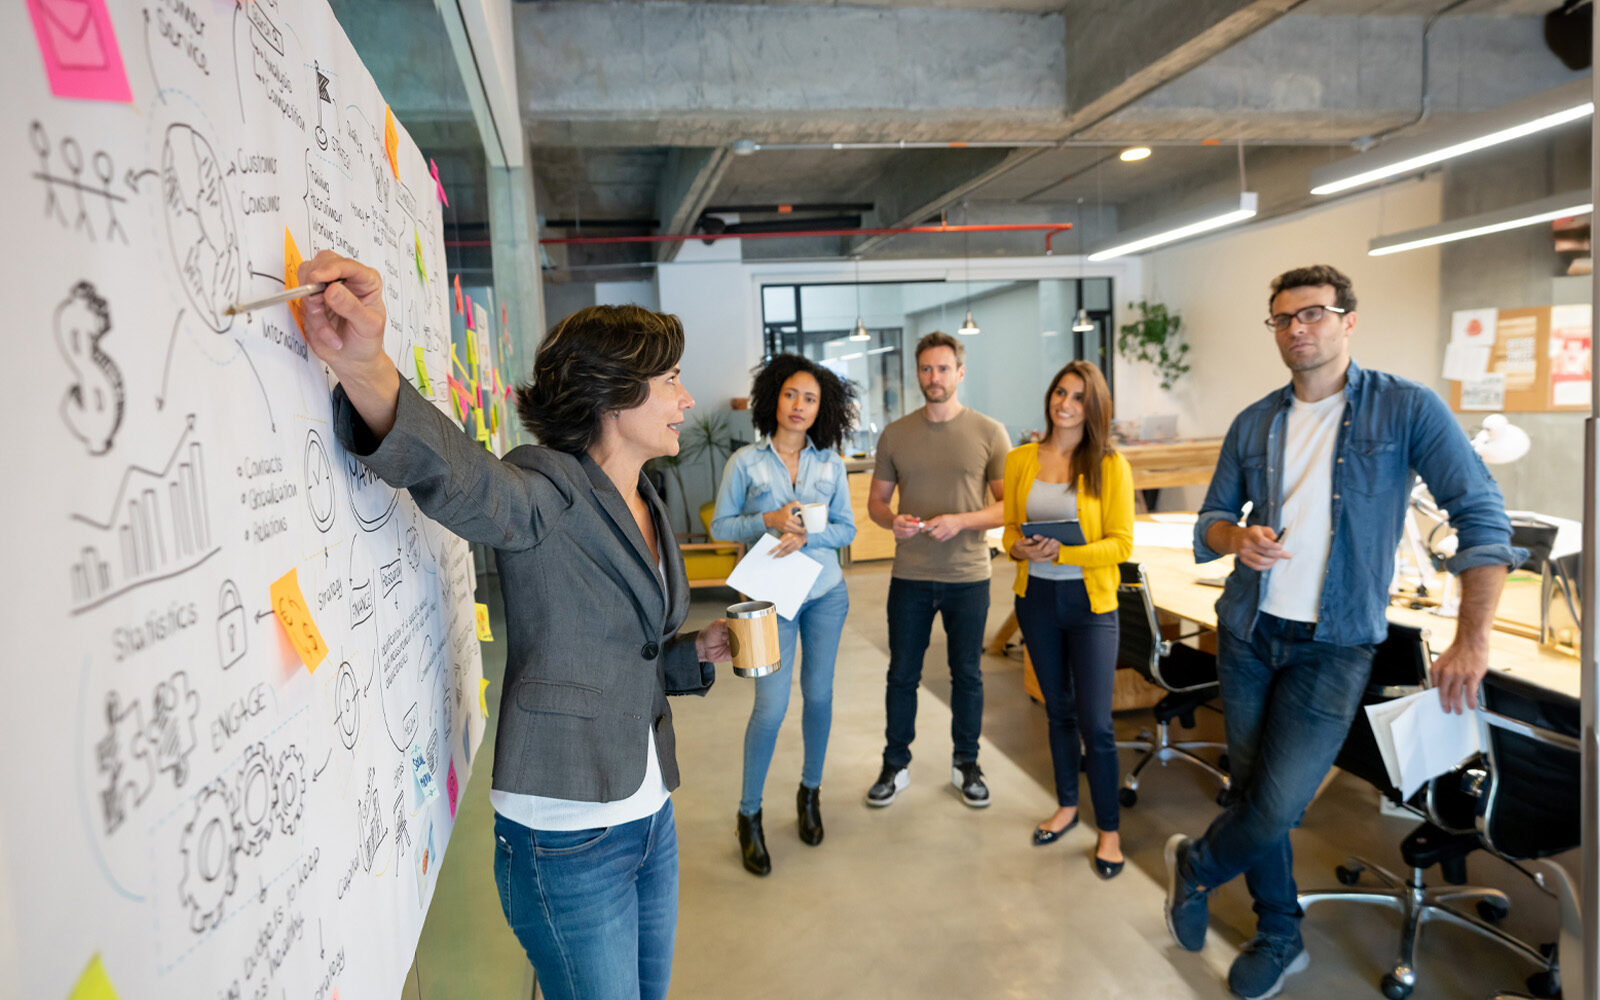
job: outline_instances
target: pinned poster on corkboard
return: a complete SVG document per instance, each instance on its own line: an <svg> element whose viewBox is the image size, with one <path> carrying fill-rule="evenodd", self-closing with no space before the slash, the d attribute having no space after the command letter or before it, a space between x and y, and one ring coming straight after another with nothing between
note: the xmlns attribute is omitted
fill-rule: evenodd
<svg viewBox="0 0 1600 1000"><path fill-rule="evenodd" d="M1449 401L1456 412L1583 412L1589 409L1591 312L1588 305L1462 310L1452 315L1452 337L1446 351L1443 376L1452 382Z"/></svg>

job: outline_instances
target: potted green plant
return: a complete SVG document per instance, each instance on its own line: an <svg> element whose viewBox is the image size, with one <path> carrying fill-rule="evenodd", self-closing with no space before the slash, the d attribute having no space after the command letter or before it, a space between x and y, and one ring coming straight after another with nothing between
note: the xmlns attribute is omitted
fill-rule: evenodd
<svg viewBox="0 0 1600 1000"><path fill-rule="evenodd" d="M1177 313L1169 311L1165 305L1141 300L1137 303L1130 302L1128 308L1138 310L1139 318L1121 326L1117 343L1118 351L1126 360L1150 364L1156 369L1162 390L1171 390L1178 380L1191 369L1186 359L1190 346L1178 337L1182 319Z"/></svg>

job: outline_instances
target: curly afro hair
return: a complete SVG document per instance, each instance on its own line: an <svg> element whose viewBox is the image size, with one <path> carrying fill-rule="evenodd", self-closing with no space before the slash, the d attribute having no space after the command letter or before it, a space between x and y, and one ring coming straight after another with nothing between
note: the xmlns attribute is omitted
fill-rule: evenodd
<svg viewBox="0 0 1600 1000"><path fill-rule="evenodd" d="M855 383L802 356L784 353L773 356L755 370L751 393L752 424L759 433L769 438L777 431L777 404L783 385L794 375L802 372L811 375L821 388L817 416L807 434L817 446L829 450L838 450L858 418L857 389Z"/></svg>

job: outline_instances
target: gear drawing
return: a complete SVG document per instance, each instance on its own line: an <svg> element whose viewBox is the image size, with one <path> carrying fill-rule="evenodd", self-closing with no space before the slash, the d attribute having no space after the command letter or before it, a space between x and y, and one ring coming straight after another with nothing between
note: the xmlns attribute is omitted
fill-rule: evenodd
<svg viewBox="0 0 1600 1000"><path fill-rule="evenodd" d="M181 901L190 910L190 928L198 934L220 923L226 898L233 892L237 882L236 855L240 847L240 836L225 783L218 781L204 787L195 800L195 814L184 829L180 842L184 873L179 886Z"/></svg>
<svg viewBox="0 0 1600 1000"><path fill-rule="evenodd" d="M306 786L304 758L295 747L291 746L280 755L274 774L274 781L276 788L276 811L279 828L284 835L293 836L304 811L304 797Z"/></svg>
<svg viewBox="0 0 1600 1000"><path fill-rule="evenodd" d="M238 781L238 803L236 814L242 838L241 848L246 855L258 855L271 834L273 819L277 806L278 790L264 743L256 743L247 748Z"/></svg>

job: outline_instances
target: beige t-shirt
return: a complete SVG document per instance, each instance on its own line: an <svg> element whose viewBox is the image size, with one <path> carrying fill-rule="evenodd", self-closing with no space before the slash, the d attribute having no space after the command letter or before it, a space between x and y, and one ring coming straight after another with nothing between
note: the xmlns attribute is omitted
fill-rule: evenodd
<svg viewBox="0 0 1600 1000"><path fill-rule="evenodd" d="M941 514L975 512L993 503L988 482L1001 480L1010 443L1003 424L967 406L952 421L930 422L921 408L887 425L878 441L874 479L896 483L898 495L897 512L927 519ZM949 541L940 542L925 533L898 542L892 576L902 579L955 583L976 582L990 578L988 546L982 531L965 530Z"/></svg>

